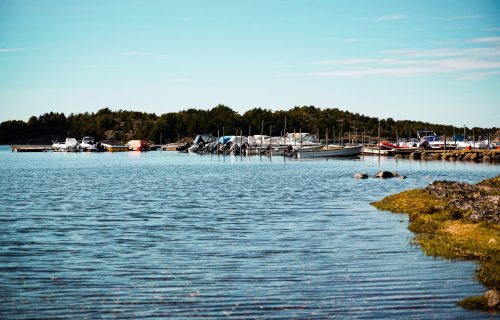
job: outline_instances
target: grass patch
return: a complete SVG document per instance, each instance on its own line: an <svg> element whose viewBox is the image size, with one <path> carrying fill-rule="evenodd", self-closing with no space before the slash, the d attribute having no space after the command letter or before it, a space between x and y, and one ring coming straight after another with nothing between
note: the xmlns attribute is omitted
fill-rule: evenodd
<svg viewBox="0 0 500 320"><path fill-rule="evenodd" d="M500 289L500 225L489 222L477 222L466 218L474 215L473 209L463 210L468 206L462 206L443 198L439 199L425 190L417 189L402 192L398 194L389 196L380 201L372 203L376 208L397 213L407 213L409 217L409 229L416 234L413 242L419 244L427 255L453 259L464 259L477 261L479 265L476 271L476 278L488 288L493 289ZM498 206L498 202L490 205L486 201L496 200L495 196L499 194L500 186L500 176L495 178L483 181L476 185L486 189L480 191L485 193L483 206L479 208ZM486 301L483 297L471 297L465 299L458 304L464 308L495 311L497 308L488 308ZM447 182L440 182L439 187L445 192L454 193L453 189L447 190ZM453 198L452 194L449 199Z"/></svg>

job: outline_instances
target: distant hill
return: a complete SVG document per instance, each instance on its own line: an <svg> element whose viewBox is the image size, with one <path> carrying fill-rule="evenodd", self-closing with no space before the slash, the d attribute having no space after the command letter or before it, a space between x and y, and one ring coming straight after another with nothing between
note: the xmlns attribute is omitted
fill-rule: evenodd
<svg viewBox="0 0 500 320"><path fill-rule="evenodd" d="M93 136L96 140L107 139L119 140L146 139L159 143L161 136L162 142L173 141L185 137L193 137L199 133L205 133L233 135L243 131L243 135L264 133L265 134L280 135L284 130L289 131L318 133L323 139L327 130L331 139L334 133L337 140L341 133L346 138L355 134L376 137L378 133L379 119L333 108L322 109L311 106L296 107L286 111L272 111L267 109L255 108L247 111L242 115L224 105L219 105L211 109L189 109L178 112L165 113L160 116L150 113L120 110L115 111L105 108L93 113L71 114L67 116L63 113L46 113L37 117L33 115L27 122L18 120L5 121L0 124L0 144L50 144L52 140L63 139L68 136L80 139L84 136ZM416 136L416 130L432 130L441 135L445 134L450 137L455 133L463 133L463 128L453 126L406 120L395 121L391 118L380 119L381 137L388 138ZM496 128L476 128L474 128L475 137L492 135L496 140L500 140L500 130ZM472 128L467 128L466 135L472 135Z"/></svg>

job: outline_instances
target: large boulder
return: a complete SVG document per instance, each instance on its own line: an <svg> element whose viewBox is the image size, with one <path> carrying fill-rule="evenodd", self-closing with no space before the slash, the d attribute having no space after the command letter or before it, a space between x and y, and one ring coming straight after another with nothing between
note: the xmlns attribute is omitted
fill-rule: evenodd
<svg viewBox="0 0 500 320"><path fill-rule="evenodd" d="M396 176L398 176L400 176L396 174L396 175L394 173L387 171L382 171L378 172L375 176L377 178L392 178Z"/></svg>

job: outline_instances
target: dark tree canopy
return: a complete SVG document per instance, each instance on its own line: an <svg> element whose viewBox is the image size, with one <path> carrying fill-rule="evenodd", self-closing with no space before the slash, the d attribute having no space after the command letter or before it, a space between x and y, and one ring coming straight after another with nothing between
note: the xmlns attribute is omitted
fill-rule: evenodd
<svg viewBox="0 0 500 320"><path fill-rule="evenodd" d="M376 137L378 133L379 119L333 108L320 109L313 106L298 106L286 111L282 110L274 111L257 107L249 110L241 115L226 105L219 105L211 109L188 109L177 112L164 113L160 116L150 113L123 110L113 111L108 108L104 108L95 113L69 114L49 112L39 116L32 116L27 122L18 120L5 121L0 124L0 144L29 143L49 143L53 140L62 139L69 136L80 139L84 136L93 136L96 140L109 139L121 140L136 139L147 139L159 144L161 136L162 142L175 141L179 138L192 137L199 133L205 133L233 135L241 132L245 135L259 133L278 135L284 132L305 132L318 133L323 138L328 130L329 137L364 132L366 136ZM386 138L416 136L416 130L432 130L441 135L451 136L456 133L463 133L464 128L425 122L388 119L380 119L381 137ZM466 128L467 135L472 135L473 129L476 137L495 133L498 128L479 128Z"/></svg>

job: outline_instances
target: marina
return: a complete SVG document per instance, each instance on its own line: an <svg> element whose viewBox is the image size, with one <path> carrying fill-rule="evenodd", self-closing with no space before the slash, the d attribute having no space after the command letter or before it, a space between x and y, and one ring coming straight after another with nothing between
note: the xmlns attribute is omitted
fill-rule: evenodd
<svg viewBox="0 0 500 320"><path fill-rule="evenodd" d="M313 320L336 319L493 319L500 315L500 112L500 1L494 0L388 1L223 1L171 0L71 1L3 0L1 4L0 83L0 320L146 319Z"/></svg>

